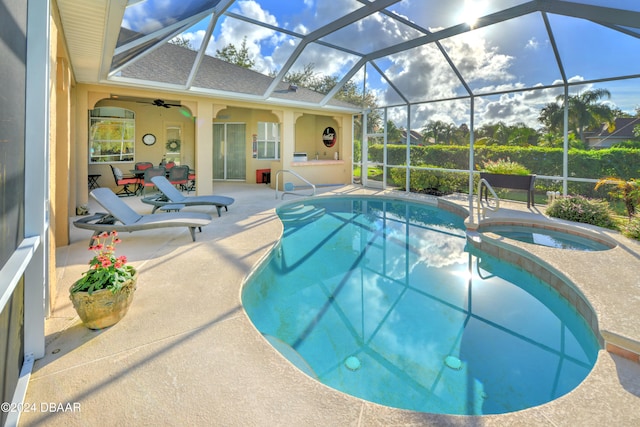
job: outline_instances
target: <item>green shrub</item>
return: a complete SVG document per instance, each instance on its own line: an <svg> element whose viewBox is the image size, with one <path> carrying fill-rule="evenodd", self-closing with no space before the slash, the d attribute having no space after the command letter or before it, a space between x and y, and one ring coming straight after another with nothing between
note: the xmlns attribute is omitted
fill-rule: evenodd
<svg viewBox="0 0 640 427"><path fill-rule="evenodd" d="M410 173L410 191L435 195L441 195L450 194L456 192L467 192L468 188L468 173L462 173L434 170L430 170L412 169ZM390 183L395 185L404 190L406 182L406 168L390 168Z"/></svg>
<svg viewBox="0 0 640 427"><path fill-rule="evenodd" d="M622 234L628 237L633 239L640 240L640 216L635 216L626 223L622 228Z"/></svg>
<svg viewBox="0 0 640 427"><path fill-rule="evenodd" d="M613 216L606 201L594 200L589 199L579 196L574 197L560 198L553 202L546 210L546 214L552 217L576 222L589 224L611 229L617 229Z"/></svg>
<svg viewBox="0 0 640 427"><path fill-rule="evenodd" d="M512 161L508 158L508 159L488 160L483 163L483 170L490 173L502 174L519 175L530 175L530 170L518 162Z"/></svg>

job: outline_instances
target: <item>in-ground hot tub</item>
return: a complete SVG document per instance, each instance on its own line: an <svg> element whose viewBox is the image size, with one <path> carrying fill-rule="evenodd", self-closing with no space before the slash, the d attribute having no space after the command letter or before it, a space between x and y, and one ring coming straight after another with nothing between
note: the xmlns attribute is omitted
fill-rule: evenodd
<svg viewBox="0 0 640 427"><path fill-rule="evenodd" d="M588 251L602 251L614 248L616 245L612 240L598 233L571 227L559 227L551 224L529 223L507 223L501 222L487 224L480 226L477 232L484 233L493 233L499 236L531 244L569 250Z"/></svg>

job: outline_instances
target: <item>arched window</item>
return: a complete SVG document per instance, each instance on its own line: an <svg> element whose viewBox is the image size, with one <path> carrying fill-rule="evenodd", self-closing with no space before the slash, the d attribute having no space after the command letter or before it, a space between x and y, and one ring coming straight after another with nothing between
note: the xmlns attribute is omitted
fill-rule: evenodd
<svg viewBox="0 0 640 427"><path fill-rule="evenodd" d="M90 111L89 138L89 163L134 162L135 148L135 112L119 107L99 107Z"/></svg>

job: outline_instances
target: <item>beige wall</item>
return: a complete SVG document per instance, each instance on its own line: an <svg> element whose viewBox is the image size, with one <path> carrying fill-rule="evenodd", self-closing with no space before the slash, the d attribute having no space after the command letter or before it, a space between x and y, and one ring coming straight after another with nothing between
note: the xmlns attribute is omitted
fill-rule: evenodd
<svg viewBox="0 0 640 427"><path fill-rule="evenodd" d="M246 125L246 171L245 182L256 183L256 169L271 169L274 174L277 170L290 167L294 151L304 150L314 155L317 150L321 159L333 159L334 152L338 151L346 166L336 170L326 170L333 182L349 183L351 179L351 115L309 110L260 105L255 103L219 101L213 99L142 91L135 89L96 85L78 85L76 102L75 151L75 163L72 167L79 178L75 182L76 206L88 203L87 174L100 174L99 182L100 186L117 189L109 164L88 164L88 110L98 106L119 106L135 111L136 127L135 161L148 161L158 164L166 150L165 128L169 125L182 126L183 138L181 149L181 163L195 168L197 175L197 194L209 194L215 192L215 183L213 179L213 123L242 123ZM253 135L257 133L257 122L277 122L281 124L281 161L261 160L253 158ZM110 100L112 94L149 98L179 100L183 108L164 108L142 103ZM322 131L329 126L337 130L337 144L331 148L325 147L322 141ZM153 133L157 139L155 146L145 146L140 139L147 133ZM312 177L320 182L328 182L328 175L314 173ZM133 168L134 162L119 164L124 173Z"/></svg>
<svg viewBox="0 0 640 427"><path fill-rule="evenodd" d="M305 114L298 118L295 124L295 143L294 152L306 152L309 160L315 159L316 152L319 160L333 160L335 153L339 151L342 145L343 137L342 132L338 132L339 128L337 121L333 117L313 114ZM336 144L330 148L325 146L322 139L322 133L326 127L331 127L336 130L337 138Z"/></svg>
<svg viewBox="0 0 640 427"><path fill-rule="evenodd" d="M55 7L51 9L50 24L50 41L49 128L49 217L50 225L49 229L48 268L48 295L55 295L54 291L57 285L56 264L56 247L64 246L69 244L69 217L75 215L76 190L71 184L74 180L76 172L74 151L75 143L75 83L71 70L59 16ZM46 307L47 315L51 313L55 301L50 298L46 298Z"/></svg>
<svg viewBox="0 0 640 427"><path fill-rule="evenodd" d="M175 108L165 108L142 103L117 101L102 97L110 95L102 92L90 92L89 96L93 99L100 99L94 104L89 104L89 108L109 106L121 107L134 112L136 122L135 153L134 162L119 163L118 167L125 173L134 168L135 162L149 161L158 166L167 151L167 143L166 130L168 126L180 127L182 131L181 153L179 163L195 167L195 128L193 114L187 107ZM116 188L115 181L109 164L88 164L88 151L85 156L88 174L100 174L99 183L102 187ZM142 135L150 133L156 136L156 144L149 146L145 145L142 141ZM82 144L88 144L88 136L79 135ZM83 180L84 187L86 192L86 184Z"/></svg>

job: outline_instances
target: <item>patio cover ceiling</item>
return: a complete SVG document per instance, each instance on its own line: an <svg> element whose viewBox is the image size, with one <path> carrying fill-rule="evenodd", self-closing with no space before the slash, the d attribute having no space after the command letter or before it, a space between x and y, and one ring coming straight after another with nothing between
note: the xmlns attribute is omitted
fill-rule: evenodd
<svg viewBox="0 0 640 427"><path fill-rule="evenodd" d="M286 0L93 0L57 0L73 71L78 82L114 84L196 95L250 100L278 104L297 103L314 107L341 106L333 97L348 82L364 91L374 93L380 106L406 105L516 92L534 88L562 88L566 85L620 81L640 77L640 2L636 0L450 0L445 2L428 0ZM310 66L317 73L334 77L338 83L328 94L288 94L285 76L292 72L301 72ZM253 65L251 73L235 73L215 59L216 53L232 43L239 50L244 43ZM640 99L636 88L635 99Z"/></svg>

